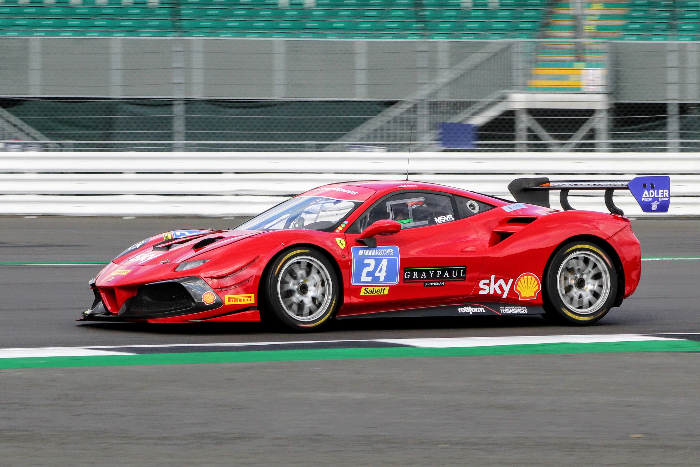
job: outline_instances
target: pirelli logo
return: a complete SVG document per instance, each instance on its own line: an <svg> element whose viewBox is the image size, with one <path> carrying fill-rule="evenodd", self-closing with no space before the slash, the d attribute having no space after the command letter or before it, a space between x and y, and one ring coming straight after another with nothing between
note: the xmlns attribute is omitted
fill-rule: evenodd
<svg viewBox="0 0 700 467"><path fill-rule="evenodd" d="M255 294L241 294L239 295L225 295L225 304L228 305L247 304L251 304L255 303Z"/></svg>
<svg viewBox="0 0 700 467"><path fill-rule="evenodd" d="M119 269L113 272L110 274L115 276L118 275L128 275L131 271L132 270L124 269Z"/></svg>
<svg viewBox="0 0 700 467"><path fill-rule="evenodd" d="M387 295L389 291L389 287L362 287L360 291L360 295Z"/></svg>

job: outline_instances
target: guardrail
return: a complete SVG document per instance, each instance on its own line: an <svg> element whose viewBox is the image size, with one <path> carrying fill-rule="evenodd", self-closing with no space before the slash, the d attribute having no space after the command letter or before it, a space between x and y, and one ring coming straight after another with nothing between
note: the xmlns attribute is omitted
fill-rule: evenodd
<svg viewBox="0 0 700 467"><path fill-rule="evenodd" d="M408 170L409 179L443 184L508 198L507 184L516 177L545 175L553 179L630 179L637 175L671 174L672 200L669 215L700 215L700 155L693 153L617 153L611 154L589 153L359 153L77 153L61 152L57 153L0 153L0 215L149 216L193 215L225 217L254 215L291 196L323 184L351 180L404 179ZM571 193L570 202L575 208L605 211L603 194ZM616 204L630 216L644 216L629 192L619 192L615 196ZM558 201L553 196L552 205L558 207Z"/></svg>

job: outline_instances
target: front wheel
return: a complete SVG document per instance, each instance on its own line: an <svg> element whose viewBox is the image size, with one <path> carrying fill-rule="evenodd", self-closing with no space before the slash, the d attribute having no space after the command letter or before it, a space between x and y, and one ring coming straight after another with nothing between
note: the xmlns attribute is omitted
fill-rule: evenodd
<svg viewBox="0 0 700 467"><path fill-rule="evenodd" d="M265 297L268 307L268 312L275 321L295 330L310 330L317 329L331 317L339 303L339 286L337 276L330 262L321 254L317 251L309 248L297 248L286 252L278 257L273 263L266 277L265 284Z"/></svg>
<svg viewBox="0 0 700 467"><path fill-rule="evenodd" d="M546 271L545 304L546 317L569 324L582 325L590 324L600 320L612 307L617 297L617 273L609 256L598 246L588 242L573 242L566 245L556 253Z"/></svg>

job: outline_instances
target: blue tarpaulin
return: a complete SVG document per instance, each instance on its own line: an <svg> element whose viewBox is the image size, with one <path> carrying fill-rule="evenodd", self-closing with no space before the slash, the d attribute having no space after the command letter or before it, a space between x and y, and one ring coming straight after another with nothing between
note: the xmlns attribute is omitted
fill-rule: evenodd
<svg viewBox="0 0 700 467"><path fill-rule="evenodd" d="M445 148L458 149L472 149L476 148L477 136L477 129L476 125L459 123L454 123L440 122L440 136L441 146Z"/></svg>

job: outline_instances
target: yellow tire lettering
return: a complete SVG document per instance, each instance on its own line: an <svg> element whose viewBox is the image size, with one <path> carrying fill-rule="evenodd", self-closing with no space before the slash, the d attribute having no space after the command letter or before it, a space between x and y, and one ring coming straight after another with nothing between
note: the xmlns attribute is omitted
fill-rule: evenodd
<svg viewBox="0 0 700 467"><path fill-rule="evenodd" d="M577 315L571 312L565 308L561 308L562 311L568 316L574 319L581 321L588 321L593 319L598 315L587 316L583 316Z"/></svg>
<svg viewBox="0 0 700 467"><path fill-rule="evenodd" d="M288 254L280 261L278 266L274 273L275 276L279 273L280 269L282 266L286 261L288 259L292 256L299 253L309 253L309 250L297 250L293 251Z"/></svg>
<svg viewBox="0 0 700 467"><path fill-rule="evenodd" d="M314 323L308 324L302 324L299 326L309 328L317 326L321 324L327 320L331 315L330 311L327 315L326 315L320 320ZM336 301L335 297L329 308L331 310L333 310Z"/></svg>
<svg viewBox="0 0 700 467"><path fill-rule="evenodd" d="M605 260L609 267L613 267L609 260L607 255L604 252L597 248L590 245L587 245L583 244L581 245L576 245L566 250L565 254L570 252L576 249L588 249L593 251L597 253L601 258Z"/></svg>

